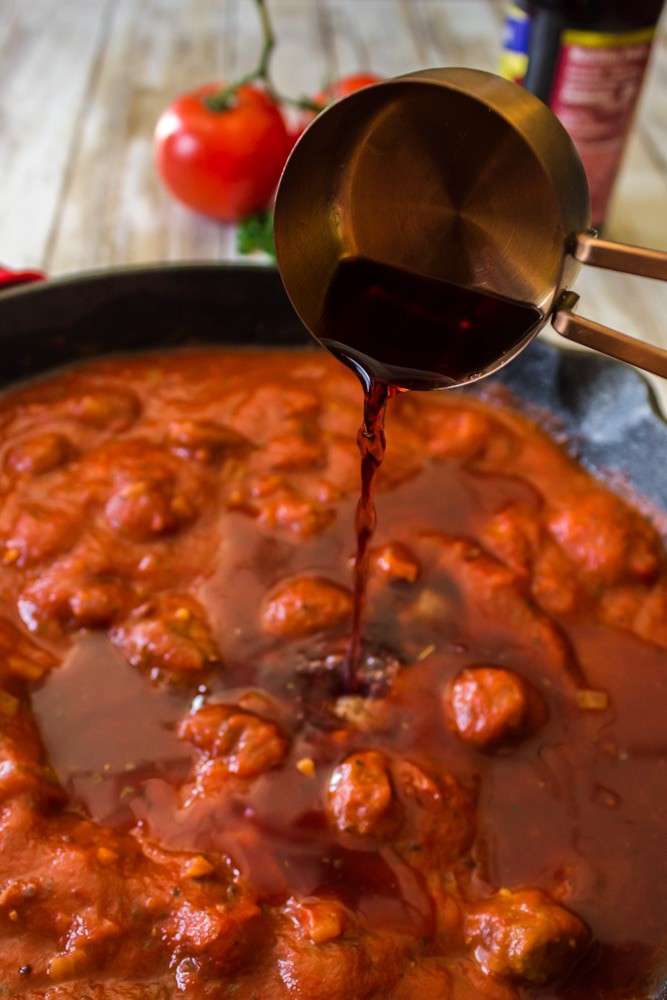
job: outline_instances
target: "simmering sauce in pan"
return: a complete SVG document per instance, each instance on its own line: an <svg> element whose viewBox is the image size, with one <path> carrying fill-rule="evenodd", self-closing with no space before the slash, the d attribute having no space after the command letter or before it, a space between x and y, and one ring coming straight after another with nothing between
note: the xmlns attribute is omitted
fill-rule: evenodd
<svg viewBox="0 0 667 1000"><path fill-rule="evenodd" d="M665 967L667 783L664 707L667 696L667 568L663 544L649 521L582 470L534 425L510 410L466 396L398 395L388 411L389 451L377 475L378 530L370 545L364 626L352 691L348 678L358 465L351 443L358 424L359 388L355 378L326 356L303 352L203 352L94 362L5 395L0 407L0 996L52 1000L160 1000L190 998L373 1000L647 997L656 994Z"/></svg>

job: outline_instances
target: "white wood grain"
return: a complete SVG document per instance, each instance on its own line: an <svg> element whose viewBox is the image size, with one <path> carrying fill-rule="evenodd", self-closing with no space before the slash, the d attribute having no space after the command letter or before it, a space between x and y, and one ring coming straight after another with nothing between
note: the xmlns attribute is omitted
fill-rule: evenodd
<svg viewBox="0 0 667 1000"><path fill-rule="evenodd" d="M632 133L627 146L609 211L608 221L605 228L605 236L619 241L667 250L667 167L662 168L656 158L653 148L647 140L645 131L637 129Z"/></svg>
<svg viewBox="0 0 667 1000"><path fill-rule="evenodd" d="M275 83L281 92L294 98L311 96L319 90L332 69L333 59L331 40L323 13L326 4L321 2L314 3L310 0L282 0L273 4L269 1L269 8L273 15L273 23L278 41L272 61L272 72ZM253 13L251 5L244 4L241 9Z"/></svg>
<svg viewBox="0 0 667 1000"><path fill-rule="evenodd" d="M416 42L410 12L411 0L406 3L399 0L365 0L361 3L356 0L328 0L327 6L336 61L336 74L344 75L369 70L383 76L397 75L421 68L423 64L420 51Z"/></svg>
<svg viewBox="0 0 667 1000"><path fill-rule="evenodd" d="M0 260L20 266L45 266L50 236L58 222L58 212L72 155L77 143L82 111L95 71L95 65L107 37L110 0L83 4L66 0L56 4L37 0L27 3L16 0L0 6L0 202Z"/></svg>
<svg viewBox="0 0 667 1000"><path fill-rule="evenodd" d="M151 260L212 258L227 250L220 227L185 210L171 199L161 186L154 168L152 138L157 115L171 98L195 85L226 76L225 57L230 60L237 50L224 42L229 35L233 3L208 0L191 0L185 9L168 0L115 0L112 28L86 107L80 141L64 193L61 222L47 263L52 274L73 271L87 265L102 266Z"/></svg>
<svg viewBox="0 0 667 1000"><path fill-rule="evenodd" d="M605 235L612 239L667 250L667 10L660 24L635 117L609 210Z"/></svg>
<svg viewBox="0 0 667 1000"><path fill-rule="evenodd" d="M448 3L435 3L430 0L415 0L414 9L427 65L450 66L464 66L493 72L497 70L500 52L500 44L503 19L503 5L491 0L452 0Z"/></svg>
<svg viewBox="0 0 667 1000"><path fill-rule="evenodd" d="M662 167L663 171L667 171L667 9L659 27L654 45L638 115L638 127L650 148L655 161Z"/></svg>

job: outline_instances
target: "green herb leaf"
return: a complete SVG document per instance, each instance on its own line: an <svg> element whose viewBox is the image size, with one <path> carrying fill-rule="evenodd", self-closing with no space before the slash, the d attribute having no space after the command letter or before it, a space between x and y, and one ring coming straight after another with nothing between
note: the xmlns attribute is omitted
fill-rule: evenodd
<svg viewBox="0 0 667 1000"><path fill-rule="evenodd" d="M273 217L272 212L267 210L248 217L240 223L237 232L237 248L240 253L246 255L259 251L265 253L275 260L275 247L273 239Z"/></svg>

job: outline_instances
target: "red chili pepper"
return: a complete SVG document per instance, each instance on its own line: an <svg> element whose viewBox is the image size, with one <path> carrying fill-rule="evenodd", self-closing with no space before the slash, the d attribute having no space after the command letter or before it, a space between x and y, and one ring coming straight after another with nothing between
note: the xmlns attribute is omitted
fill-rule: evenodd
<svg viewBox="0 0 667 1000"><path fill-rule="evenodd" d="M19 271L10 269L0 264L0 289L12 286L46 279L46 275L42 272L37 270L25 270Z"/></svg>

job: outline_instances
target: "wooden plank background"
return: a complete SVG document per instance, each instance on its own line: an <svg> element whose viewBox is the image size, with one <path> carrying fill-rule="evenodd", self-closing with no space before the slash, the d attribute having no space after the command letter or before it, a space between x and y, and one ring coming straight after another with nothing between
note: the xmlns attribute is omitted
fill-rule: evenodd
<svg viewBox="0 0 667 1000"><path fill-rule="evenodd" d="M53 276L87 269L150 261L237 259L234 229L198 217L172 200L160 185L153 166L152 131L160 110L178 93L213 79L229 80L252 67L259 48L259 25L250 0L0 0L0 261L16 267L40 267ZM315 92L330 77L367 68L388 76L430 65L465 65L491 70L496 69L505 4L499 0L268 0L279 40L273 67L278 86L293 95ZM667 19L663 19L608 224L609 237L667 249ZM667 347L667 286L589 269L578 281L583 313Z"/></svg>

